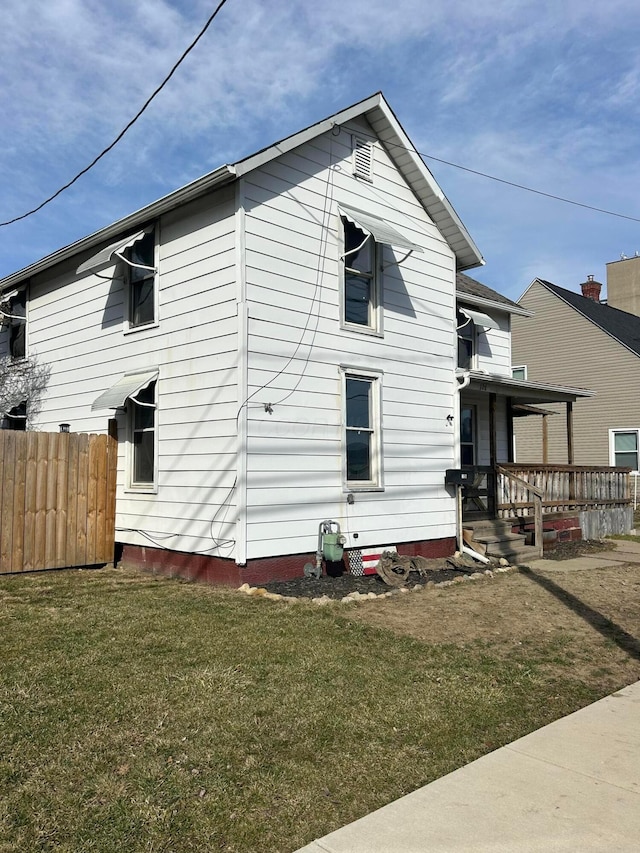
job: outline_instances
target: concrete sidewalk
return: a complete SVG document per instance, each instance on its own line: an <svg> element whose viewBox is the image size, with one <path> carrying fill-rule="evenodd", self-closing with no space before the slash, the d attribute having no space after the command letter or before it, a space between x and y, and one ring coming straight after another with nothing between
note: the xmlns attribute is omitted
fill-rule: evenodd
<svg viewBox="0 0 640 853"><path fill-rule="evenodd" d="M524 737L300 849L297 853L535 853L601 853L640 853L640 681L620 691ZM543 560L534 563L536 570L577 570L626 563L640 563L640 544L621 542L618 550L559 562Z"/></svg>

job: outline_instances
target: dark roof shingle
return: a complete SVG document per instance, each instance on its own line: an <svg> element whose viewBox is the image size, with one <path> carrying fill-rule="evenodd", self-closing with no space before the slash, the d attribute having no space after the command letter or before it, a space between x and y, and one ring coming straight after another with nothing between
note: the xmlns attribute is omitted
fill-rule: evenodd
<svg viewBox="0 0 640 853"><path fill-rule="evenodd" d="M595 301L572 291L567 290L545 280L537 279L541 284L598 327L636 354L640 356L640 317Z"/></svg>
<svg viewBox="0 0 640 853"><path fill-rule="evenodd" d="M456 288L458 292L506 305L511 307L520 308L521 306L494 290L461 272L456 272Z"/></svg>

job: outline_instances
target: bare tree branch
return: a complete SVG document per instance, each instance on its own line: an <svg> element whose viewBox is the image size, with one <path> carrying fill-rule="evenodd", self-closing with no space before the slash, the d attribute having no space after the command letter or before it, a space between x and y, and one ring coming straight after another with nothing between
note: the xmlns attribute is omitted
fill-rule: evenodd
<svg viewBox="0 0 640 853"><path fill-rule="evenodd" d="M9 356L0 357L0 415L5 415L22 403L26 403L28 423L30 425L35 417L39 414L50 375L50 366L41 363L34 357L17 360Z"/></svg>

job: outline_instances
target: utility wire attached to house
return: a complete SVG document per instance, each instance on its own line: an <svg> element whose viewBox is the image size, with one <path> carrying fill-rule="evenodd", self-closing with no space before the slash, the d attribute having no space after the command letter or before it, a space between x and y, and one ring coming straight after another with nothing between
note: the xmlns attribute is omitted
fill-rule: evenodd
<svg viewBox="0 0 640 853"><path fill-rule="evenodd" d="M111 143L84 168L69 181L37 206L23 214L6 221L0 223L0 228L22 220L34 214L43 208L69 188L88 172L109 152L114 148L127 132L137 121L155 98L166 85L187 56L204 35L224 5L228 0L220 0L218 5L196 37L186 49L161 83L148 98L136 114L127 124Z"/></svg>

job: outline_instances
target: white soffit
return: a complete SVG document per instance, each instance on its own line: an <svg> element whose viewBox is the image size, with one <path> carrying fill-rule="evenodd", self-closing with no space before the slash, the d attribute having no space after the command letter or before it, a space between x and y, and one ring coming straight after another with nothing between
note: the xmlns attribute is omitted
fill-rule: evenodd
<svg viewBox="0 0 640 853"><path fill-rule="evenodd" d="M360 211L339 203L339 208L342 214L364 232L370 234L376 242L416 252L424 252L423 248L411 241L383 219L368 213Z"/></svg>
<svg viewBox="0 0 640 853"><path fill-rule="evenodd" d="M103 409L115 409L122 408L125 404L127 399L134 396L141 390L147 387L158 375L158 370L127 374L106 391L101 394L93 403L91 407L92 411Z"/></svg>
<svg viewBox="0 0 640 853"><path fill-rule="evenodd" d="M135 243L144 238L147 233L151 233L147 230L142 230L119 240L109 245L90 257L77 268L76 274L81 274L98 269L110 263L114 254L119 253L133 246Z"/></svg>
<svg viewBox="0 0 640 853"><path fill-rule="evenodd" d="M500 326L498 322L488 315L477 310L466 307L461 307L460 310L462 314L473 321L477 325L485 328L500 329Z"/></svg>

